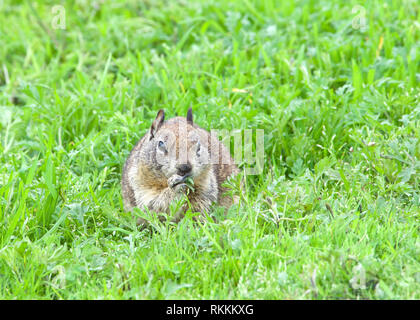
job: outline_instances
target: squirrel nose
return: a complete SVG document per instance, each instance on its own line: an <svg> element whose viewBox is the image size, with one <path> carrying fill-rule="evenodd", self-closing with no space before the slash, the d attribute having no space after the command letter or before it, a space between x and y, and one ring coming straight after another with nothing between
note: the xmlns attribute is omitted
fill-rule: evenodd
<svg viewBox="0 0 420 320"><path fill-rule="evenodd" d="M181 164L176 167L180 176L183 176L189 173L192 169L192 167L190 163L185 163L187 164Z"/></svg>

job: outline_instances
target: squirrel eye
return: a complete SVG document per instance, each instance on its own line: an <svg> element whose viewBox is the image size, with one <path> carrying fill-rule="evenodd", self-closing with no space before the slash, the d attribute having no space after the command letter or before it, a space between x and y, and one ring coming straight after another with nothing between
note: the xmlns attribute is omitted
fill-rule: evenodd
<svg viewBox="0 0 420 320"><path fill-rule="evenodd" d="M200 153L201 145L199 142L197 145L197 151L196 149L197 156L200 156L199 151Z"/></svg>
<svg viewBox="0 0 420 320"><path fill-rule="evenodd" d="M162 141L159 141L158 143L158 147L163 150L166 150L165 145L166 144Z"/></svg>

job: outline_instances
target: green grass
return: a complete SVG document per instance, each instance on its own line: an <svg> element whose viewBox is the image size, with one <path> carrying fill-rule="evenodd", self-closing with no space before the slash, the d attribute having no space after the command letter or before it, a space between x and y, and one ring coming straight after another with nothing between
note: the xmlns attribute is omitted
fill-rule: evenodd
<svg viewBox="0 0 420 320"><path fill-rule="evenodd" d="M0 1L0 296L4 299L126 299L420 299L420 242L419 238L420 204L420 9L417 1L377 1L361 2L365 9L366 30L351 27L358 14L352 12L358 1L157 1L4 1ZM167 115L184 114L191 105L197 124L208 129L265 129L265 159L263 175L247 176L243 198L220 223L194 224L191 213L177 225L155 223L155 232L139 231L131 214L123 212L120 185L122 166L135 142L147 131L158 109L165 108ZM66 29L54 29L52 7L59 3L66 9ZM234 193L241 194L238 181L232 182Z"/></svg>

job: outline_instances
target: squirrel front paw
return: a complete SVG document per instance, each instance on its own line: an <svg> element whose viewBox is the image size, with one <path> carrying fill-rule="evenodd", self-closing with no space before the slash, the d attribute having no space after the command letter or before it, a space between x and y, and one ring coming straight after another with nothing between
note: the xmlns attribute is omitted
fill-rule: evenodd
<svg viewBox="0 0 420 320"><path fill-rule="evenodd" d="M185 194L188 188L186 184L185 183L181 183L176 185L175 186L175 187L171 189L176 193L179 194Z"/></svg>
<svg viewBox="0 0 420 320"><path fill-rule="evenodd" d="M183 184L183 177L176 175L174 175L168 179L168 185L175 193L180 194L186 193L188 187L187 186L184 182Z"/></svg>

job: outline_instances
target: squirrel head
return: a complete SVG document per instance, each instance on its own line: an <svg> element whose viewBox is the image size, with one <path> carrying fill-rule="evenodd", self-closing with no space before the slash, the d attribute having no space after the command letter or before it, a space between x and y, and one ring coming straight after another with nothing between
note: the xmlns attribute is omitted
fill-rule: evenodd
<svg viewBox="0 0 420 320"><path fill-rule="evenodd" d="M183 181L189 176L194 180L201 177L207 172L210 167L208 142L208 133L194 124L192 111L190 107L186 117L175 117L165 122L165 114L163 110L159 110L155 119L152 124L143 147L143 159L146 157L149 167L153 168L155 173L158 172L162 179L176 178Z"/></svg>

